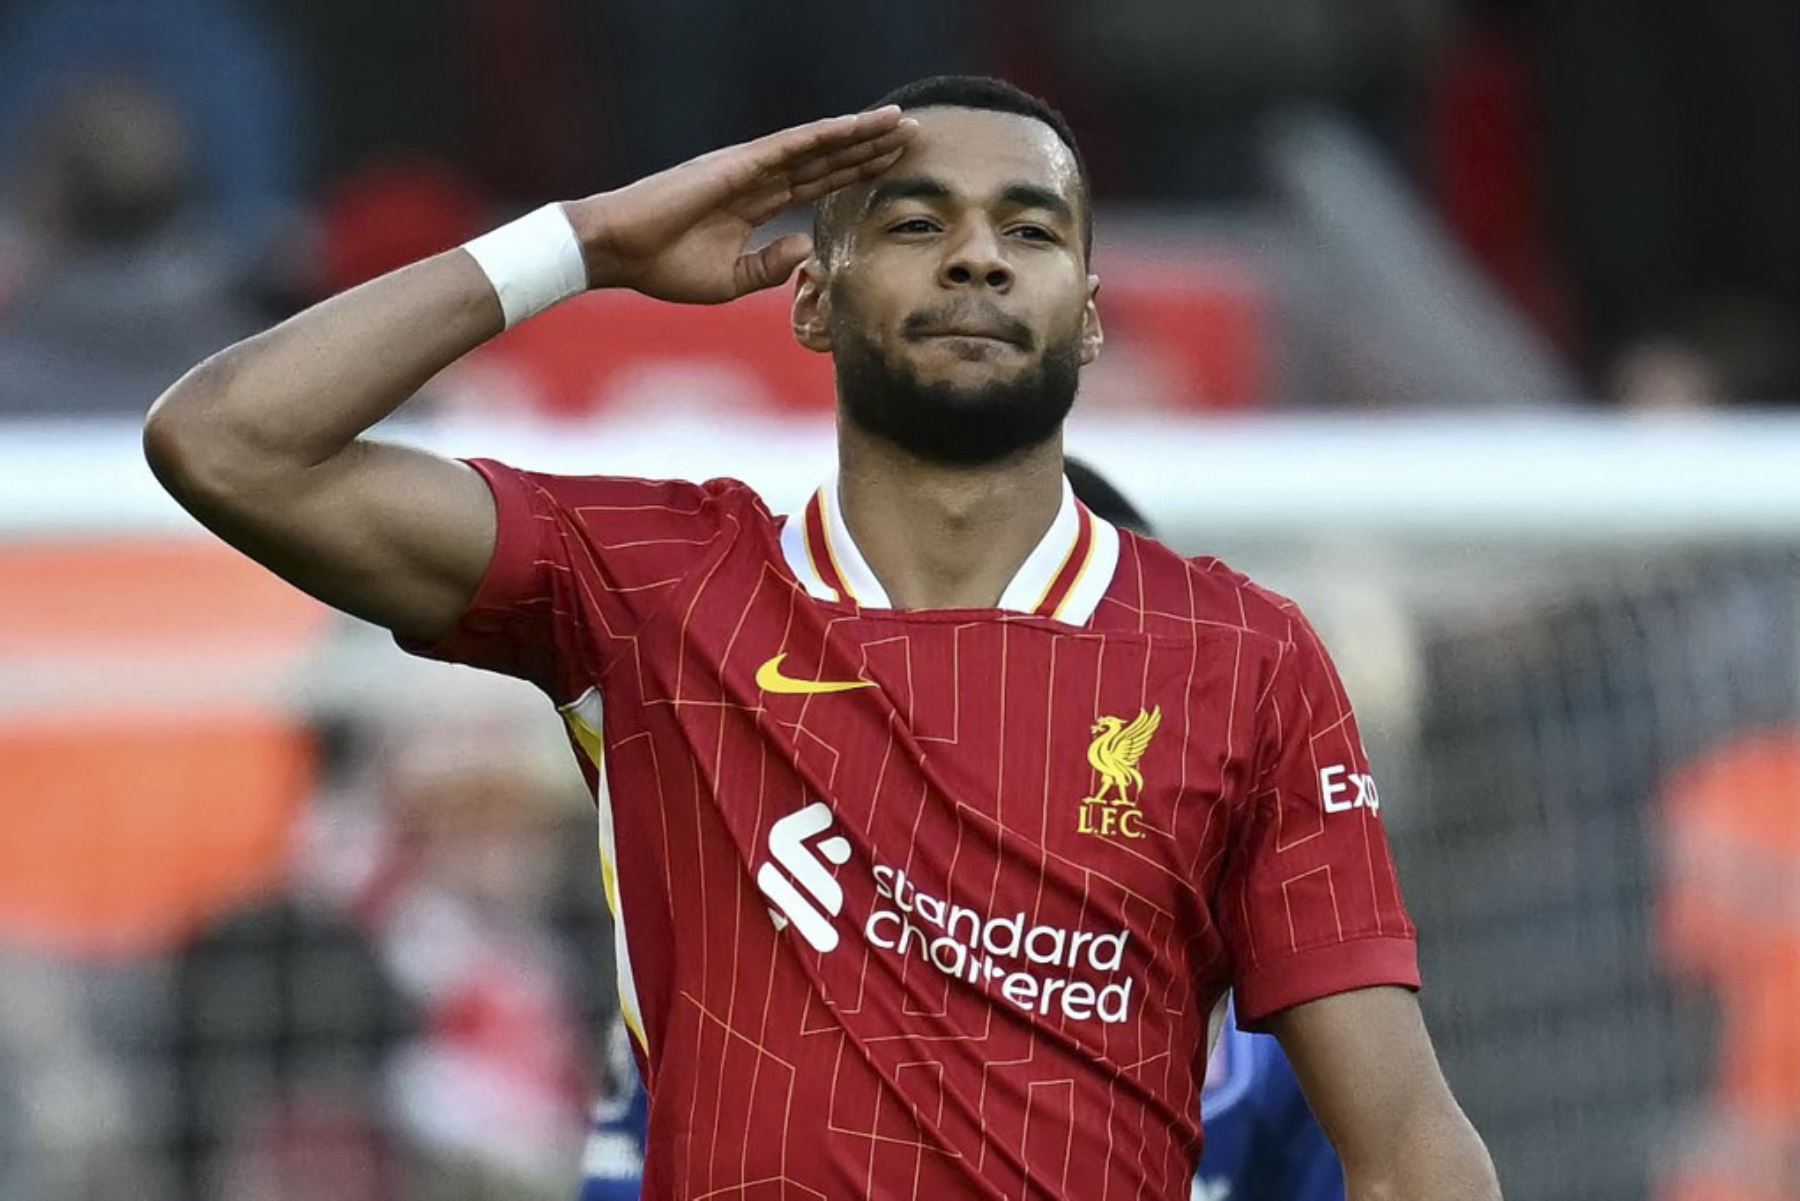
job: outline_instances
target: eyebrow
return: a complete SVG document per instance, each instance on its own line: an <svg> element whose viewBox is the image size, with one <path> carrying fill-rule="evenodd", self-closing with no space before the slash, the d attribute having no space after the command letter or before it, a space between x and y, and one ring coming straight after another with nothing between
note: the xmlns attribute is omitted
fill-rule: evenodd
<svg viewBox="0 0 1800 1201"><path fill-rule="evenodd" d="M884 181L871 189L863 209L864 217L873 214L885 207L905 200L946 201L952 198L952 190L940 180L923 176L911 176ZM1042 209L1072 226L1076 220L1073 206L1054 190L1040 185L1015 181L1003 188L999 195L1002 202L1020 208Z"/></svg>
<svg viewBox="0 0 1800 1201"><path fill-rule="evenodd" d="M1000 199L1019 208L1032 208L1045 210L1070 225L1074 224L1075 214L1069 202L1058 193L1043 186L1025 183L1012 183L1002 190Z"/></svg>
<svg viewBox="0 0 1800 1201"><path fill-rule="evenodd" d="M876 185L870 192L864 206L864 216L868 215L892 204L907 200L924 200L941 201L949 199L951 195L950 189L940 181L927 177L913 176L888 180Z"/></svg>

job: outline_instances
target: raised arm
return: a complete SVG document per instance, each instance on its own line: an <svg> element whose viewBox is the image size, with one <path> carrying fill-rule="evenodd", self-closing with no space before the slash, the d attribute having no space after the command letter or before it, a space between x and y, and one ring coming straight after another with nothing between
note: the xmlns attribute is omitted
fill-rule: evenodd
<svg viewBox="0 0 1800 1201"><path fill-rule="evenodd" d="M1274 1015L1268 1022L1293 1064L1311 1108L1337 1150L1344 1169L1349 1201L1500 1201L1500 1188L1484 1145L1450 1093L1437 1062L1414 995L1402 988L1382 987L1352 991L1299 1005Z"/></svg>
<svg viewBox="0 0 1800 1201"><path fill-rule="evenodd" d="M318 599L411 637L431 641L450 630L478 585L494 549L496 515L486 485L465 465L362 436L441 370L503 329L503 312L492 283L472 255L459 248L405 268L310 308L276 327L228 348L192 369L157 400L145 422L145 453L158 479L195 517L227 541ZM808 238L792 235L751 251L753 229L784 209L885 170L898 159L917 126L891 108L819 121L701 156L621 189L564 205L593 287L627 287L676 303L719 303L785 281L812 250Z"/></svg>

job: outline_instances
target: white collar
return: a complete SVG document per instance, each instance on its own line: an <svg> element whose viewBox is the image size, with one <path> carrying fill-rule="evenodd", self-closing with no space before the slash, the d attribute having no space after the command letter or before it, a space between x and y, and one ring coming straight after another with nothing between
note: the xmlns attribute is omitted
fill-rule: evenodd
<svg viewBox="0 0 1800 1201"><path fill-rule="evenodd" d="M1034 614L1077 626L1086 625L1110 585L1117 566L1119 551L1118 531L1078 502L1065 478L1061 505L1054 521L1003 592L995 608L1008 612ZM809 593L817 599L876 609L895 608L844 523L836 477L815 492L803 509L786 520L781 538L785 560Z"/></svg>

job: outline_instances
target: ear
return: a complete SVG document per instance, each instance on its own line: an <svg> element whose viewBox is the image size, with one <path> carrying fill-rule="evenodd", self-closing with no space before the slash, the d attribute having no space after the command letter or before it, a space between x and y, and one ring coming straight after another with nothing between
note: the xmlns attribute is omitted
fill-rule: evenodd
<svg viewBox="0 0 1800 1201"><path fill-rule="evenodd" d="M1097 298L1100 286L1100 278L1094 274L1088 274L1088 294L1084 309L1080 348L1080 362L1084 365L1090 364L1097 359L1104 341L1104 334L1097 305Z"/></svg>
<svg viewBox="0 0 1800 1201"><path fill-rule="evenodd" d="M832 349L829 331L830 303L828 295L828 272L816 253L802 264L797 275L791 310L791 327L795 340L803 347L817 353L829 353Z"/></svg>

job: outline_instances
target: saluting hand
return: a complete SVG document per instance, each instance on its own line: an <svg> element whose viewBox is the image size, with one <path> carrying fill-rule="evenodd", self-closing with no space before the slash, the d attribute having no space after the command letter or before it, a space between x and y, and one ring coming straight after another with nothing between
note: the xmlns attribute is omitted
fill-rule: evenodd
<svg viewBox="0 0 1800 1201"><path fill-rule="evenodd" d="M783 283L812 251L810 237L790 234L753 251L748 244L754 229L783 210L884 172L898 160L918 126L895 105L872 111L820 120L707 153L614 191L569 204L567 210L583 246L591 287L626 287L661 300L711 305Z"/></svg>

